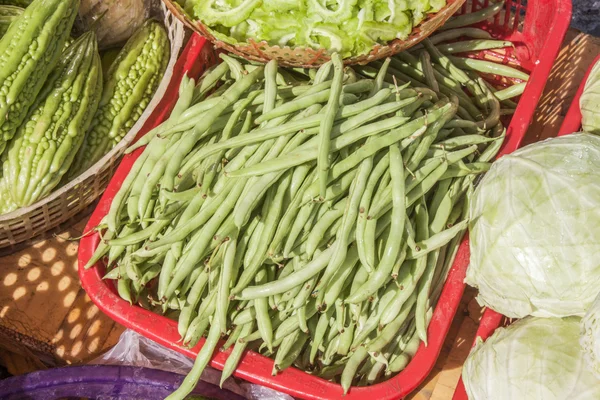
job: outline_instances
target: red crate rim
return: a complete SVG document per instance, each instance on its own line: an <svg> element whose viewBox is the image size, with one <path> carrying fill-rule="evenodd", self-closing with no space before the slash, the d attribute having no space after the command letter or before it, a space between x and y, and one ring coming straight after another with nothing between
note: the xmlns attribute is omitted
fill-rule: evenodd
<svg viewBox="0 0 600 400"><path fill-rule="evenodd" d="M450 271L428 329L429 345L421 344L415 356L404 371L384 382L368 387L353 387L345 397L340 385L313 376L294 368L289 368L276 376L271 376L272 360L253 352L246 351L235 376L285 392L299 398L314 399L332 398L363 399L368 395L380 399L397 399L406 396L420 385L430 373L434 366L463 294L465 277L469 256L468 237L461 244L455 261ZM131 305L116 295L102 279L101 273L102 267L96 266L85 271L83 267L91 257L100 240L99 235L95 233L82 238L79 249L79 273L82 285L92 300L100 309L114 320L165 346L193 358L202 346L203 339L193 350L180 346L176 322L142 308ZM535 107L543 89L545 81L569 23L571 12L570 0L556 0L557 9L555 21L549 32L547 45L541 55L539 63L533 71L525 93L530 101L520 102L510 126L507 139L501 154L509 153L519 146L527 127L531 121ZM124 158L95 211L88 222L85 231L91 231L108 211L111 202L134 162L143 150L139 149ZM192 68L194 57L199 55L205 43L204 39L193 35L183 54L182 72ZM229 352L217 352L209 365L218 369L222 369ZM160 123L162 119L153 119L154 124Z"/></svg>

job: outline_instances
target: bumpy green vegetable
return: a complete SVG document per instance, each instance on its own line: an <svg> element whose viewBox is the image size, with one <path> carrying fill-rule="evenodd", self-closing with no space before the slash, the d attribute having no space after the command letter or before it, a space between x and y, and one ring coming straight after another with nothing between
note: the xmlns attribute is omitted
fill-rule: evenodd
<svg viewBox="0 0 600 400"><path fill-rule="evenodd" d="M24 9L20 7L8 5L0 5L0 37L4 36L11 24L19 16L24 12Z"/></svg>
<svg viewBox="0 0 600 400"><path fill-rule="evenodd" d="M101 63L95 34L89 31L75 41L64 53L58 66L52 73L23 125L18 130L7 151L7 155L3 165L4 178L11 193L12 198L18 206L27 206L47 195L59 182L70 166L97 109L102 89Z"/></svg>
<svg viewBox="0 0 600 400"><path fill-rule="evenodd" d="M2 179L0 170L0 215L4 215L17 209L17 205L12 201L12 198L8 189L6 186L4 179Z"/></svg>
<svg viewBox="0 0 600 400"><path fill-rule="evenodd" d="M0 5L8 5L22 7L24 8L28 6L32 3L32 0L0 0Z"/></svg>
<svg viewBox="0 0 600 400"><path fill-rule="evenodd" d="M117 145L138 120L151 100L162 78L170 57L170 47L167 33L161 24L150 19L133 35L119 54L108 72L103 93L98 110L93 119L91 127L69 173L69 177L74 177L85 171L111 149Z"/></svg>
<svg viewBox="0 0 600 400"><path fill-rule="evenodd" d="M79 6L79 0L35 0L18 19L13 22L5 35L0 41L0 122L0 152L1 154L25 118L30 106L34 102L48 75L56 64L61 53L65 42L68 37Z"/></svg>

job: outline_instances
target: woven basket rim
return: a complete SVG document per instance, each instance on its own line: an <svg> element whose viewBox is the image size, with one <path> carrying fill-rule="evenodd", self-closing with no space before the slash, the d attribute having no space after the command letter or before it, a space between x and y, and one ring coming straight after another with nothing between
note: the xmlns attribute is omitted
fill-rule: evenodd
<svg viewBox="0 0 600 400"><path fill-rule="evenodd" d="M295 47L270 45L265 41L257 42L251 39L246 43L229 44L215 37L207 26L200 21L192 19L175 0L162 0L170 11L174 15L190 29L200 34L212 42L215 47L220 48L238 55L249 60L266 63L272 59L277 59L281 66L313 68L318 67L330 59L326 49L315 49L301 46ZM467 0L447 0L446 4L439 12L429 14L418 24L414 26L407 39L395 39L385 45L381 44L375 45L369 54L348 57L344 59L344 64L348 65L357 64L365 64L375 60L387 57L409 48L419 43L447 21ZM309 62L298 62L289 57L272 57L268 55L279 52L284 53L296 54L301 53Z"/></svg>
<svg viewBox="0 0 600 400"><path fill-rule="evenodd" d="M63 195L91 177L97 175L106 168L113 158L119 158L123 153L125 148L129 146L160 102L173 76L173 68L178 58L179 53L183 47L184 37L184 25L179 18L174 18L171 26L167 28L175 29L174 42L169 37L171 48L170 59L162 79L152 99L138 120L118 144L94 164L83 173L68 183L37 202L25 207L19 208L9 213L0 215L0 224L10 223L12 221L17 220L33 211L40 209ZM161 3L161 9L166 19L169 14L172 14L168 7Z"/></svg>

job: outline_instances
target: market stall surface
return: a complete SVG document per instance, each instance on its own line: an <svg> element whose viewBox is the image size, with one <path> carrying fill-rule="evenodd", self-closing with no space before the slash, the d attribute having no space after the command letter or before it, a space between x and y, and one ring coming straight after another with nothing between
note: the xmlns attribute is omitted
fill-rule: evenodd
<svg viewBox="0 0 600 400"><path fill-rule="evenodd" d="M12 374L20 374L53 366L82 363L91 360L116 343L123 328L102 314L86 295L80 286L77 274L77 242L67 239L81 235L87 216L83 216L81 221L74 224L70 228L57 233L54 238L39 242L10 255L0 258L0 363ZM570 29L551 74L533 122L523 145L556 135L565 114L587 68L600 51L600 39ZM468 288L463 297L460 311L456 316L434 371L417 391L409 397L418 400L431 399L442 400L451 399L461 372L461 367L469 352L482 310L474 300L475 290Z"/></svg>

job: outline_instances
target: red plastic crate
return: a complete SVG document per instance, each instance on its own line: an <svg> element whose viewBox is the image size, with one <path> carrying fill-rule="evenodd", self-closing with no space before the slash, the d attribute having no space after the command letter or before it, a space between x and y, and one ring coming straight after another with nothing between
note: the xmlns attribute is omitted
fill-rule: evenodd
<svg viewBox="0 0 600 400"><path fill-rule="evenodd" d="M589 75L594 65L600 61L600 56L598 56L589 67L583 79L564 119L557 136L562 136L578 132L581 128L581 112L579 104L580 98ZM494 333L497 328L508 325L507 317L490 309L486 309L482 316L478 329L476 333L476 337L485 340ZM461 378L458 384L452 400L468 400L464 385Z"/></svg>
<svg viewBox="0 0 600 400"><path fill-rule="evenodd" d="M422 383L434 366L464 291L464 280L469 259L468 239L464 239L460 247L428 329L429 346L421 344L415 356L404 371L382 383L368 387L353 387L345 397L340 385L313 376L294 368L289 368L276 376L271 376L273 361L255 352L247 351L235 373L237 377L306 399L363 399L368 396L379 399L397 399L405 397ZM571 0L529 0L508 0L504 10L492 20L478 25L491 32L494 37L511 40L516 44L515 49L496 57L504 62L518 65L532 74L520 102L507 129L507 139L500 154L509 153L518 147L532 119L534 111L569 24L571 13ZM99 241L98 234L91 234L81 240L79 250L79 273L83 287L96 305L114 320L165 346L194 358L205 341L203 339L193 350L180 346L176 322L124 301L116 293L114 285L101 279L106 268L101 262L87 271L82 268L91 257ZM212 62L212 51L202 38L193 36L177 66L178 70L170 92L165 96L163 112L150 120L154 126L162 122L174 104L179 81L184 71L189 70L189 76L198 77L205 62ZM87 225L86 231L91 231L108 211L112 200L142 149L138 150L124 158ZM222 369L229 352L216 352L209 365L218 369ZM461 12L472 12L489 5L489 1L467 1ZM480 56L494 56L490 51ZM200 58L194 63L194 57Z"/></svg>

